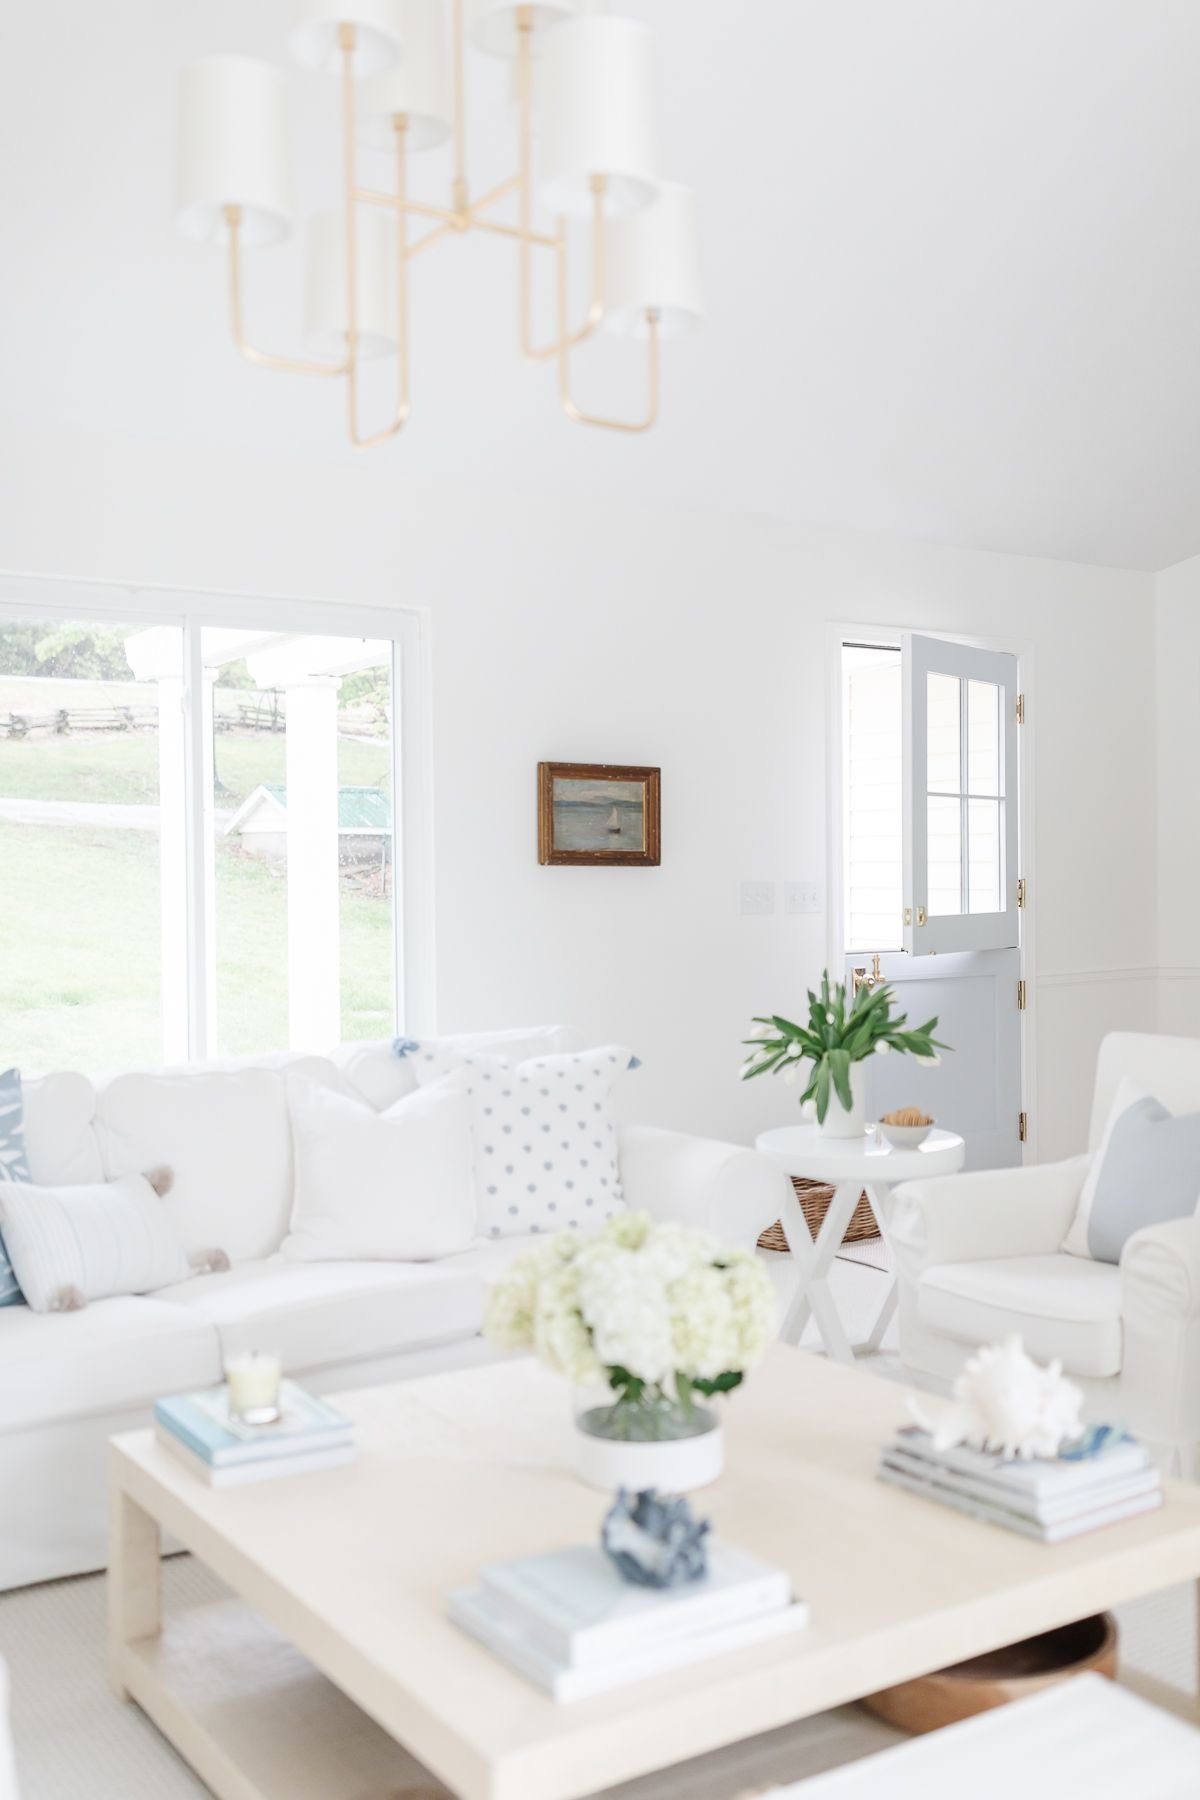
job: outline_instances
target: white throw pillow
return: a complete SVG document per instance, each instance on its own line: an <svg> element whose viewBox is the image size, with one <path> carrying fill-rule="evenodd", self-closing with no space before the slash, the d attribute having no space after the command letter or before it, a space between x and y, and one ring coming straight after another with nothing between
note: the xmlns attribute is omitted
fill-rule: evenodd
<svg viewBox="0 0 1200 1800"><path fill-rule="evenodd" d="M0 1189L0 1218L6 1246L26 1301L35 1312L74 1310L93 1300L146 1293L188 1279L194 1272L162 1198L144 1175L132 1173L113 1182L57 1187L10 1183Z"/></svg>
<svg viewBox="0 0 1200 1800"><path fill-rule="evenodd" d="M302 1073L289 1074L287 1086L294 1136L295 1190L290 1232L280 1248L287 1257L311 1261L363 1260L426 1261L463 1251L477 1233L468 1116L460 1071L377 1112L354 1092Z"/></svg>
<svg viewBox="0 0 1200 1800"><path fill-rule="evenodd" d="M432 1041L408 1048L420 1084L436 1082L454 1068L466 1071L466 1096L471 1118L479 1231L493 1237L600 1225L623 1208L616 1127L611 1113L611 1092L619 1077L638 1063L626 1048L612 1045L573 1054L539 1056L517 1063L489 1053L462 1053Z"/></svg>

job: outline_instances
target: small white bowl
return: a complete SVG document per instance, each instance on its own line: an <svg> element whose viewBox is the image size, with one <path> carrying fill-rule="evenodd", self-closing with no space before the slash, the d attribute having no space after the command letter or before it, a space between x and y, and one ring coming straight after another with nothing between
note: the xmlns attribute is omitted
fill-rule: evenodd
<svg viewBox="0 0 1200 1800"><path fill-rule="evenodd" d="M879 1129L892 1146L898 1149L913 1149L922 1144L934 1128L933 1124L916 1126L901 1126L880 1121Z"/></svg>

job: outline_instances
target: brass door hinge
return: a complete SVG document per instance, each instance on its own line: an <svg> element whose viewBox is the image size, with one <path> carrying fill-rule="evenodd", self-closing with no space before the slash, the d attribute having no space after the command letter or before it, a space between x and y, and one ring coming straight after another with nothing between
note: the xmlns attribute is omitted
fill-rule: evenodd
<svg viewBox="0 0 1200 1800"><path fill-rule="evenodd" d="M1025 877L1020 877L1017 883L1017 896L1016 901L1017 907L1023 909L1027 903L1027 890Z"/></svg>
<svg viewBox="0 0 1200 1800"><path fill-rule="evenodd" d="M1024 1110L1019 1113L1018 1129L1019 1141L1023 1143L1027 1141L1028 1135L1028 1115Z"/></svg>
<svg viewBox="0 0 1200 1800"><path fill-rule="evenodd" d="M1023 693L1018 693L1016 700L1015 717L1018 725L1023 725L1025 721L1025 697Z"/></svg>
<svg viewBox="0 0 1200 1800"><path fill-rule="evenodd" d="M1017 984L1017 1002L1018 1010L1026 1010L1027 1006L1027 984L1025 978L1019 978Z"/></svg>

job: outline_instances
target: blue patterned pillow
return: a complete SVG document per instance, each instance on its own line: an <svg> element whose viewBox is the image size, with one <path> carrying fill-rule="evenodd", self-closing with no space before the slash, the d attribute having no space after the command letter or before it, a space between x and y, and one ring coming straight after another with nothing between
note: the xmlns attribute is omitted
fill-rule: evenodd
<svg viewBox="0 0 1200 1800"><path fill-rule="evenodd" d="M25 1147L23 1124L23 1094L19 1071L12 1069L0 1074L0 1182L30 1183L32 1178ZM0 1307L20 1304L23 1298L8 1256L0 1237Z"/></svg>

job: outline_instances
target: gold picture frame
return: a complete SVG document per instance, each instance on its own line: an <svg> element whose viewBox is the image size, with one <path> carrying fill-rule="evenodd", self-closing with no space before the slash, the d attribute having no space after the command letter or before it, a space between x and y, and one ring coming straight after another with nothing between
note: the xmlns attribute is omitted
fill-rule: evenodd
<svg viewBox="0 0 1200 1800"><path fill-rule="evenodd" d="M658 866L661 861L661 770L656 767L549 762L538 764L538 822L539 862L544 865L575 866Z"/></svg>

